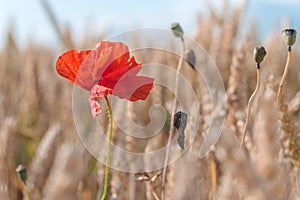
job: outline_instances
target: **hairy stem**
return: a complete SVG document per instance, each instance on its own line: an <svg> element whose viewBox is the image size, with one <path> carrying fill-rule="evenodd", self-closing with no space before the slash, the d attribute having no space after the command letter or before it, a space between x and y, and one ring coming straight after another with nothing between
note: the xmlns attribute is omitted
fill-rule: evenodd
<svg viewBox="0 0 300 200"><path fill-rule="evenodd" d="M164 194L166 178L167 168L168 163L169 159L171 144L172 138L174 134L174 116L176 111L177 105L177 100L176 96L178 92L178 85L179 75L182 65L185 49L185 45L184 40L185 39L181 38L181 43L182 47L181 50L181 55L177 66L175 82L175 88L173 104L171 116L170 127L168 141L166 149L166 154L163 168L162 179L162 185L161 200L165 199L164 198Z"/></svg>
<svg viewBox="0 0 300 200"><path fill-rule="evenodd" d="M283 87L287 77L289 66L291 58L291 47L288 47L288 53L286 65L284 71L279 87L277 94L277 98L276 101L277 103L282 100Z"/></svg>
<svg viewBox="0 0 300 200"><path fill-rule="evenodd" d="M248 103L247 114L245 126L243 133L241 144L241 148L243 146L245 138L248 128L250 118L251 110L252 105L255 97L258 92L258 91L260 87L260 67L258 63L257 68L257 82L256 87L254 91L249 99Z"/></svg>
<svg viewBox="0 0 300 200"><path fill-rule="evenodd" d="M105 173L104 187L103 192L101 199L102 200L108 199L107 198L108 189L109 181L109 168L110 162L111 146L112 138L113 124L113 120L111 107L109 101L107 97L105 97L105 100L107 105L109 121L109 127L110 125L109 132L109 138L107 150L107 157ZM97 199L99 199L98 197Z"/></svg>

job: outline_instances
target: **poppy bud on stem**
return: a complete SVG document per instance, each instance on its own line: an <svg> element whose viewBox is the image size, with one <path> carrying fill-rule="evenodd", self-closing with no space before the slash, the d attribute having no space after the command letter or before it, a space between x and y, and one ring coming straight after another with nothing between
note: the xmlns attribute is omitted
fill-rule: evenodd
<svg viewBox="0 0 300 200"><path fill-rule="evenodd" d="M288 47L288 54L286 64L283 75L282 76L281 83L280 81L279 88L277 93L277 97L276 101L277 103L282 100L283 86L286 80L288 72L291 56L291 51L292 51L291 47L295 44L296 40L296 35L297 33L295 29L289 28L282 31L282 37L285 41Z"/></svg>
<svg viewBox="0 0 300 200"><path fill-rule="evenodd" d="M258 46L260 47L256 47L253 52L253 57L256 63L257 81L256 87L250 98L249 98L247 110L247 114L246 121L242 137L241 146L242 147L244 143L245 138L247 131L249 123L251 111L251 108L255 97L259 90L260 86L260 65L266 55L266 51L264 47L262 46Z"/></svg>
<svg viewBox="0 0 300 200"><path fill-rule="evenodd" d="M182 41L183 39L183 34L184 34L183 30L180 25L179 23L173 23L171 26L171 28L173 32L173 34L177 37L181 38Z"/></svg>
<svg viewBox="0 0 300 200"><path fill-rule="evenodd" d="M175 130L174 123L174 116L176 111L177 105L177 100L176 96L178 92L178 85L179 75L182 65L184 55L185 51L185 45L183 35L183 31L179 23L173 23L171 27L171 29L176 37L182 38L181 39L181 45L182 45L180 58L178 62L176 73L175 84L175 89L174 94L175 94L173 102L173 106L171 116L170 128L169 132L168 141L166 149L166 154L163 168L162 177L162 185L161 196L161 200L164 200L164 194L166 178L167 168L168 163L169 159L170 150L171 146L171 141Z"/></svg>

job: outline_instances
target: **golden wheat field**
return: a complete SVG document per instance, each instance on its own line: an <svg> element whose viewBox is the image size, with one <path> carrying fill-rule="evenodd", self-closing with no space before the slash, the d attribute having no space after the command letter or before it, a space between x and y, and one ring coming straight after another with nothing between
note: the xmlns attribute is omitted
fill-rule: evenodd
<svg viewBox="0 0 300 200"><path fill-rule="evenodd" d="M227 13L210 8L208 13L198 18L196 31L191 39L203 47L218 68L221 75L226 95L226 99L219 99L220 107L212 107L212 100L203 78L187 62L183 61L180 73L189 83L197 95L200 106L196 108L186 92L179 88L178 94L188 99L181 104L187 107L188 119L185 134L185 152L166 167L156 168L151 166L164 166L165 157L144 158L138 169L131 157L112 151L111 164L109 169L108 194L104 199L135 200L233 200L237 199L258 200L300 200L300 70L298 69L300 61L300 43L291 44L281 36L291 37L290 32L274 32L261 42L258 36L259 29L253 23L241 33L241 23L247 2L230 7ZM80 43L76 42L69 28L56 26L54 21L54 26L61 41L61 49L55 49L40 43L28 42L25 46L17 43L14 30L10 29L6 34L5 45L0 51L0 200L20 199L33 200L43 199L56 200L89 200L100 199L104 184L106 165L95 158L83 144L75 124L72 105L73 85L56 72L55 64L59 55L72 48L80 49L93 48L98 41L104 39L101 33L97 38L91 37ZM155 84L146 100L128 104L116 101L113 110L114 119L112 143L128 152L145 153L167 146L174 119L172 108L174 96L168 88ZM225 119L220 137L208 155L199 158L199 151L205 138L210 136L205 134L211 125L212 113L224 115ZM156 62L176 69L180 56L160 51L147 51L147 57L136 52L135 56L138 62L145 63ZM154 105L161 105L168 112L160 130L153 136L151 127L140 133L132 126L132 122L144 127L151 122L161 124L158 115L149 117L149 108ZM100 100L103 111L96 119L107 135L110 127L104 100ZM96 133L91 121L86 118L87 113L79 113L80 118L88 120L83 122L86 131L90 138ZM267 53L262 62L257 57L253 58L253 48L263 45ZM246 125L249 98L256 89L258 72L260 77L260 86L250 106L251 113ZM107 154L106 143L91 143L99 153ZM175 138L175 146L169 149L170 158L181 153L180 148L176 143L176 136L170 136ZM169 85L175 84L174 77L163 76L158 73L154 78L168 80ZM167 40L170 49L180 49L180 40L174 37L175 44ZM128 46L139 43L142 38L136 35ZM205 61L196 54L197 65L202 66ZM149 137L138 138L133 134L125 134L126 131L144 135ZM288 71L285 82L281 81L287 65ZM240 146L244 130L246 134L244 144ZM124 166L127 170L120 170L112 166ZM277 95L282 85L282 95ZM141 169L150 169L145 172Z"/></svg>

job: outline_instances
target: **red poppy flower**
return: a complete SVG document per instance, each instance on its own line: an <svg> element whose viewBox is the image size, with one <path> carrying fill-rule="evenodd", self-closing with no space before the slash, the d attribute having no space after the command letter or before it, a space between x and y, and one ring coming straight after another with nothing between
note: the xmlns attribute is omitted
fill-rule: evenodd
<svg viewBox="0 0 300 200"><path fill-rule="evenodd" d="M74 49L66 52L59 57L56 63L56 71L62 76L68 79L73 83L86 90L90 91L90 95L89 100L93 116L96 117L101 111L100 105L97 99L102 98L110 94L117 96L123 99L127 99L131 101L145 100L149 94L150 91L153 87L153 78L142 76L137 76L137 74L141 69L141 64L137 64L133 56L130 58L128 47L122 43L118 42L100 41L95 50L88 50L78 51Z"/></svg>

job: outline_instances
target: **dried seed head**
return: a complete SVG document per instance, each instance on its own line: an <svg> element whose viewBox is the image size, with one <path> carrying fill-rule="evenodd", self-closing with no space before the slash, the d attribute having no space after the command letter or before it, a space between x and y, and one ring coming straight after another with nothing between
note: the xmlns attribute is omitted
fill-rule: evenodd
<svg viewBox="0 0 300 200"><path fill-rule="evenodd" d="M255 47L253 53L253 57L255 61L258 65L259 67L259 65L263 60L266 55L266 51L264 47L262 46L257 46L259 47Z"/></svg>
<svg viewBox="0 0 300 200"><path fill-rule="evenodd" d="M282 37L285 41L289 47L290 47L295 44L296 40L296 36L297 32L295 29L291 28L288 28L282 31Z"/></svg>
<svg viewBox="0 0 300 200"><path fill-rule="evenodd" d="M195 69L196 57L194 51L192 49L188 49L185 53L185 58L190 66L194 69Z"/></svg>
<svg viewBox="0 0 300 200"><path fill-rule="evenodd" d="M19 179L25 183L27 179L27 171L26 167L25 167L21 164L17 166L16 171L19 178Z"/></svg>
<svg viewBox="0 0 300 200"><path fill-rule="evenodd" d="M176 37L183 38L183 34L184 34L183 30L180 25L179 23L172 23L171 28L173 32Z"/></svg>

